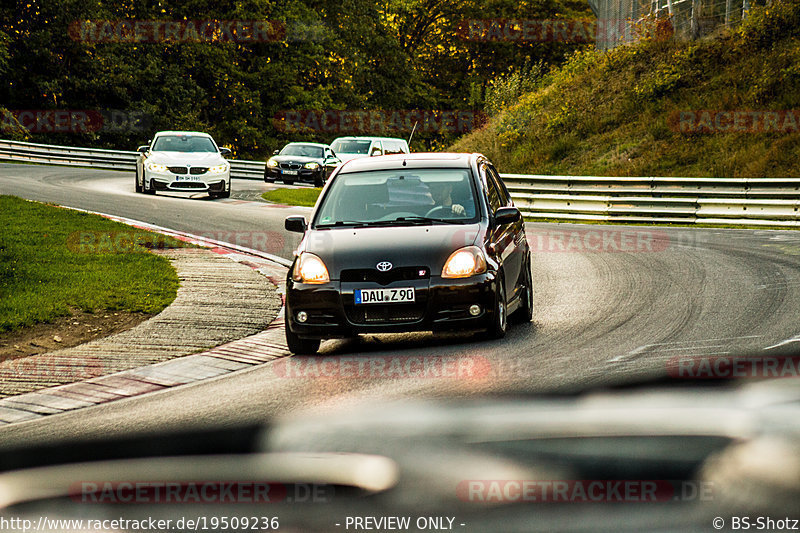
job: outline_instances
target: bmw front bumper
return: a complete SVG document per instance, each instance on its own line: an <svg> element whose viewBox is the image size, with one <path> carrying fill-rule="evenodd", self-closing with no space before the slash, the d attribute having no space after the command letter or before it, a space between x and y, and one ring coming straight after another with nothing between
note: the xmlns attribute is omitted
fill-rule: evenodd
<svg viewBox="0 0 800 533"><path fill-rule="evenodd" d="M154 189L158 191L204 192L222 192L229 189L230 177L230 171L220 174L210 174L206 173L201 175L180 174L176 174L169 172L160 172L146 171L146 178Z"/></svg>

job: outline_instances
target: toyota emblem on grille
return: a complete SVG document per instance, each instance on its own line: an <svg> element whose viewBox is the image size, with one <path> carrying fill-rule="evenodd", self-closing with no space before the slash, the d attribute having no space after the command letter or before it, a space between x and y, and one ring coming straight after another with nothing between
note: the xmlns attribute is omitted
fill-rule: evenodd
<svg viewBox="0 0 800 533"><path fill-rule="evenodd" d="M376 265L377 270L381 271L382 272L386 272L392 269L393 265L390 262L384 261L380 262Z"/></svg>

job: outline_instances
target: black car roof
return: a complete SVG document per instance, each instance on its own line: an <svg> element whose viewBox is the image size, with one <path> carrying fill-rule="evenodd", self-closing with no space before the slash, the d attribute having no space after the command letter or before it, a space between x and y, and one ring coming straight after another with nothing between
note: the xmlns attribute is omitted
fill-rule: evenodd
<svg viewBox="0 0 800 533"><path fill-rule="evenodd" d="M285 145L284 148L287 146L294 145L301 145L318 147L325 148L329 148L329 145L320 143L308 142L290 142Z"/></svg>
<svg viewBox="0 0 800 533"><path fill-rule="evenodd" d="M344 173L402 168L470 168L473 161L483 155L475 153L418 153L409 154L399 154L384 156L368 157L353 159L344 164L340 172Z"/></svg>

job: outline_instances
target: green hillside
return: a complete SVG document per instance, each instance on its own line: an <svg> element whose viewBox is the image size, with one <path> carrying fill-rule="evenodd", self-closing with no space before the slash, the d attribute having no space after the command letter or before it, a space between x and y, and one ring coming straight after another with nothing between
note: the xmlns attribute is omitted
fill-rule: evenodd
<svg viewBox="0 0 800 533"><path fill-rule="evenodd" d="M650 38L606 52L592 50L576 52L564 66L539 77L535 68L526 79L498 79L492 98L514 103L501 105L484 128L460 139L450 148L460 151L480 151L494 160L502 172L552 174L645 176L794 177L800 173L800 0L778 0L769 7L755 8L738 28L729 29L699 41L679 42ZM521 86L530 89L520 95L513 92Z"/></svg>

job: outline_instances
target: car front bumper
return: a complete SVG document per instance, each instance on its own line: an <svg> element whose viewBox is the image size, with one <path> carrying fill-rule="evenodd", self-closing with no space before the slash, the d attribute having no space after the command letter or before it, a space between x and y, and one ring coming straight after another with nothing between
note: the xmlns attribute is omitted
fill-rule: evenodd
<svg viewBox="0 0 800 533"><path fill-rule="evenodd" d="M230 189L230 171L220 174L185 175L147 171L146 178L156 191L204 192L223 192Z"/></svg>
<svg viewBox="0 0 800 533"><path fill-rule="evenodd" d="M303 168L292 172L296 172L296 174L287 174L286 171L279 168L273 168L267 167L264 174L265 179L278 180L300 181L313 183L317 177L325 173L324 166L316 170L312 170Z"/></svg>
<svg viewBox="0 0 800 533"><path fill-rule="evenodd" d="M287 281L286 306L286 320L291 331L302 338L338 338L367 333L384 333L417 331L468 330L488 327L492 323L494 310L496 278L493 272L461 279L444 279L435 275L427 279L397 281L384 285L368 282L348 282L334 281L324 284L306 284L293 281L290 275ZM414 287L416 301L412 303L366 304L355 305L354 300L354 289L403 288ZM469 307L476 304L481 307L478 315L470 314ZM297 320L297 314L302 311L306 312L307 318L303 324Z"/></svg>

